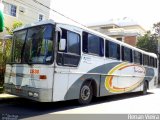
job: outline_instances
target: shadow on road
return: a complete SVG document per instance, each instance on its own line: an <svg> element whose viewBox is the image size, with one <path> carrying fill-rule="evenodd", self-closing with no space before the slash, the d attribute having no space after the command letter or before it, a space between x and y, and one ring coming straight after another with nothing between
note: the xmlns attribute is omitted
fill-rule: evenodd
<svg viewBox="0 0 160 120"><path fill-rule="evenodd" d="M11 99L6 99L5 101L1 101L0 99L0 111L1 115L3 114L14 115L18 115L20 119L21 118L25 118L37 116L60 111L74 109L74 108L78 108L85 107L79 105L76 100L61 102L47 103L43 103L37 102L30 100L22 98L13 98ZM98 98L94 98L91 104L86 106L88 106L97 105L103 103L116 101L126 99L138 97L143 96L139 93L129 93L125 94L115 95L103 97ZM146 95L152 94L154 93L149 93Z"/></svg>

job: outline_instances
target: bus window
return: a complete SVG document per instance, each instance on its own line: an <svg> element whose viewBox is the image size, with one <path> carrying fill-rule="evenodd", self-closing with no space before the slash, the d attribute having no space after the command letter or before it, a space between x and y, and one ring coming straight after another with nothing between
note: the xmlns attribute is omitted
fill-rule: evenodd
<svg viewBox="0 0 160 120"><path fill-rule="evenodd" d="M134 63L142 64L142 54L140 52L136 51L134 51Z"/></svg>
<svg viewBox="0 0 160 120"><path fill-rule="evenodd" d="M125 61L132 62L132 49L130 49L126 47L122 46L122 60Z"/></svg>
<svg viewBox="0 0 160 120"><path fill-rule="evenodd" d="M154 58L154 67L157 68L157 60L158 59Z"/></svg>
<svg viewBox="0 0 160 120"><path fill-rule="evenodd" d="M104 56L104 42L103 38L101 38L95 35L90 34L86 32L83 32L83 52L86 53L87 53L100 56Z"/></svg>
<svg viewBox="0 0 160 120"><path fill-rule="evenodd" d="M152 57L150 57L150 62L149 63L151 64L148 64L152 67L154 67L154 58Z"/></svg>
<svg viewBox="0 0 160 120"><path fill-rule="evenodd" d="M149 56L144 54L143 55L143 65L145 65L149 66Z"/></svg>
<svg viewBox="0 0 160 120"><path fill-rule="evenodd" d="M62 30L62 37L64 40L65 38L67 42L65 43L67 43L66 48L64 51L60 51L59 49L59 52L57 56L57 63L58 65L71 66L73 67L78 66L80 58L80 35L71 31L70 31L63 29Z"/></svg>
<svg viewBox="0 0 160 120"><path fill-rule="evenodd" d="M120 45L110 41L106 40L106 44L105 51L106 55L105 53L106 57L107 57L115 59L118 59L119 61L120 57Z"/></svg>

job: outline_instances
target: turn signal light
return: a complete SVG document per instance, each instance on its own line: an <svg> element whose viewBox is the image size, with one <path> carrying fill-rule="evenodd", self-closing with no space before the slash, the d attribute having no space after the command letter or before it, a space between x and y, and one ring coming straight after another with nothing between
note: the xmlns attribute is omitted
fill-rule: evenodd
<svg viewBox="0 0 160 120"><path fill-rule="evenodd" d="M41 75L40 74L39 79L43 80L47 79L47 76L45 75Z"/></svg>

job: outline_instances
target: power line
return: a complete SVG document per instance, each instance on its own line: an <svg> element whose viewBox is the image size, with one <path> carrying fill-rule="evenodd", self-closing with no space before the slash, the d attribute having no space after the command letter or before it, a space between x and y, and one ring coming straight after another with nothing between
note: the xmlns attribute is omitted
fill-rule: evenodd
<svg viewBox="0 0 160 120"><path fill-rule="evenodd" d="M70 18L59 12L47 6L36 0L31 0L34 1L36 3L45 7L48 9L49 9L58 14L76 23L86 27L86 26Z"/></svg>
<svg viewBox="0 0 160 120"><path fill-rule="evenodd" d="M20 1L22 0L14 0L17 2L25 6L27 5L27 6L32 8L33 9L37 11L41 10L42 11L45 13L45 11L44 10L34 6L35 5L30 4L26 2L26 3ZM33 0L33 2L34 2L34 1Z"/></svg>

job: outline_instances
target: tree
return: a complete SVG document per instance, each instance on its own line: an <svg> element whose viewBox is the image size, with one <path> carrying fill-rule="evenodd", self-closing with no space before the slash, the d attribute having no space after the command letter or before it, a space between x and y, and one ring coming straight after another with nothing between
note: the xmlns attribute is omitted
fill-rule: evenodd
<svg viewBox="0 0 160 120"><path fill-rule="evenodd" d="M156 22L158 23L153 24L153 28L155 32L156 35L160 36L160 22Z"/></svg>
<svg viewBox="0 0 160 120"><path fill-rule="evenodd" d="M14 21L14 22L11 28L9 27L5 27L8 33L8 34L13 35L13 31L17 28L22 26L24 24L20 21Z"/></svg>
<svg viewBox="0 0 160 120"><path fill-rule="evenodd" d="M5 49L5 53L2 52L2 50L0 50L0 86L3 84L4 80L4 73L6 61L9 61L10 59L11 52L12 40L10 39L6 40L5 41L5 47L4 45ZM13 33L14 29L15 29L23 25L22 22L18 21L15 21L10 29L10 27L5 27L8 33L8 34L13 35Z"/></svg>
<svg viewBox="0 0 160 120"><path fill-rule="evenodd" d="M10 56L11 48L12 40L8 39L10 40L6 40L5 43L5 51L6 55L5 53L5 58L3 62L5 63L8 58L9 60ZM12 27L6 27L6 29L8 33L8 34L13 35L13 31L17 28L23 25L23 23L19 21L14 21Z"/></svg>
<svg viewBox="0 0 160 120"><path fill-rule="evenodd" d="M5 58L3 62L5 63L8 58L9 60L10 56L11 48L12 40L9 39L5 41L5 47L4 45L5 49ZM23 25L23 23L19 21L14 21L13 25L11 26L13 27L6 27L6 29L8 33L8 34L13 35L13 31L17 28Z"/></svg>
<svg viewBox="0 0 160 120"><path fill-rule="evenodd" d="M136 46L141 49L146 51L156 53L157 55L157 42L158 44L157 39L157 35L156 34L152 34L149 32L143 36L140 36L138 39L137 45Z"/></svg>

